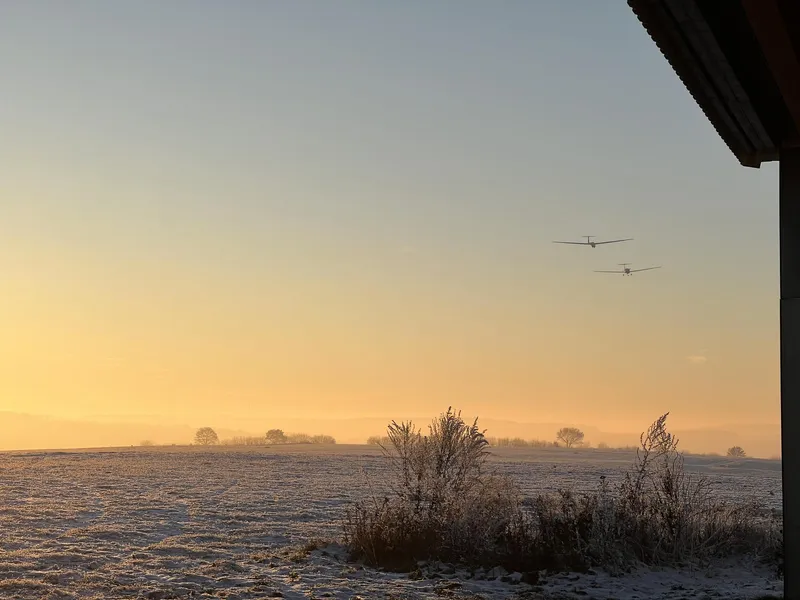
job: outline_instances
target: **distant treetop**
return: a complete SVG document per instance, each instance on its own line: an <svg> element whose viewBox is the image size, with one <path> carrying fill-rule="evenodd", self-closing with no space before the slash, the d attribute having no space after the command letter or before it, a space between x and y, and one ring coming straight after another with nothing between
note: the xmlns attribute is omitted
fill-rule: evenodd
<svg viewBox="0 0 800 600"><path fill-rule="evenodd" d="M195 436L195 443L199 445L214 445L218 443L219 439L217 433L210 427L203 427L198 429Z"/></svg>

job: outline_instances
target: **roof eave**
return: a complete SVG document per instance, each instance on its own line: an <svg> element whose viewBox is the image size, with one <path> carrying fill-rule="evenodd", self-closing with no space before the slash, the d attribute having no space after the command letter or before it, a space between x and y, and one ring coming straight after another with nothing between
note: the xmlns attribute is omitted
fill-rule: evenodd
<svg viewBox="0 0 800 600"><path fill-rule="evenodd" d="M743 166L757 168L764 162L779 160L779 154L731 66L727 61L696 5L695 0L628 0L629 5L649 35L719 135Z"/></svg>

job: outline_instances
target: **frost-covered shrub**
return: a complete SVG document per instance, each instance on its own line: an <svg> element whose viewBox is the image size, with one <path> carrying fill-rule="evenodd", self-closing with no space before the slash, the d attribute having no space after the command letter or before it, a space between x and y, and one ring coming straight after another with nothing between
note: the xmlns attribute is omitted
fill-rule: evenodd
<svg viewBox="0 0 800 600"><path fill-rule="evenodd" d="M469 427L458 414L449 409L431 424L426 436L409 423L393 423L388 429L389 444L380 444L391 468L387 472L388 495L374 495L353 505L344 524L345 541L354 557L370 564L399 569L414 569L418 560L436 560L490 568L499 565L511 570L530 571L543 569L581 571L597 565L617 572L633 564L665 565L704 561L717 557L740 554L757 555L776 564L780 559L781 535L779 524L754 502L726 503L715 496L709 479L686 472L677 441L666 429L666 413L642 435L634 464L621 483L613 487L602 478L595 492L574 495L569 489L524 500L516 483L487 469L488 444L476 421Z"/></svg>
<svg viewBox="0 0 800 600"><path fill-rule="evenodd" d="M641 446L637 451L634 468L628 472L620 487L619 516L626 541L636 550L636 558L650 564L659 564L745 552L756 548L766 541L761 534L766 533L763 511L755 502L727 503L714 495L711 482L706 476L688 473L685 469L683 456L678 450L678 441L666 430L667 413L656 420L641 438Z"/></svg>
<svg viewBox="0 0 800 600"><path fill-rule="evenodd" d="M636 561L650 565L674 565L686 562L700 562L729 555L754 554L768 558L780 545L780 535L776 520L754 501L729 503L716 496L709 478L685 471L683 456L678 450L678 441L666 430L666 414L654 422L641 438L634 463L619 485L613 488L603 479L595 492L578 496L568 491L537 497L524 512L523 519L531 523L526 541L530 545L525 553L540 562L546 556L558 557L559 567L577 569L593 565L619 570Z"/></svg>
<svg viewBox="0 0 800 600"><path fill-rule="evenodd" d="M486 472L487 442L476 421L469 425L455 412L450 409L430 424L428 435L424 435L411 423L392 423L387 430L388 443L380 445L389 464L388 483L390 494L382 498L375 496L355 504L349 512L345 524L345 538L354 556L370 563L397 568L414 568L418 559L434 559L471 563L487 561L497 552L497 545L518 513L521 496L517 487L510 480Z"/></svg>

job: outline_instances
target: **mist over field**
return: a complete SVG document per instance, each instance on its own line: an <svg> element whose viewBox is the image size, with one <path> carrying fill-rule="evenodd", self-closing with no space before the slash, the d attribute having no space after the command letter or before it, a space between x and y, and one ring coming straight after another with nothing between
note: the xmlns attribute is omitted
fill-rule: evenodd
<svg viewBox="0 0 800 600"><path fill-rule="evenodd" d="M128 417L125 421L116 415L92 420L74 420L0 411L0 450L84 448L139 445L144 439L159 444L191 444L197 427L212 426L221 439L250 436L263 436L268 429L279 428L289 432L332 435L339 444L363 444L370 436L383 435L392 418L314 419L278 418L273 420L221 417L215 420L193 423L155 417ZM724 454L727 448L736 445L744 447L750 457L774 458L780 455L780 425L751 425L746 432L717 428L674 430L684 451ZM631 446L638 444L640 432L620 433L605 432L595 427L580 423L523 423L507 420L480 418L481 427L485 429L487 437L504 437L553 441L559 428L566 426L578 426L585 434L585 441L591 446L606 444L613 447ZM426 422L428 417L394 417L399 420L410 419L416 422Z"/></svg>

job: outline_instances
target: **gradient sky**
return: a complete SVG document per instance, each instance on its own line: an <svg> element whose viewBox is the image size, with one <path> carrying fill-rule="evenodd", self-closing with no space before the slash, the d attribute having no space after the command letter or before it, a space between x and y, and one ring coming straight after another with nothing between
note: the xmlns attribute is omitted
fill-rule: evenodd
<svg viewBox="0 0 800 600"><path fill-rule="evenodd" d="M676 426L779 422L777 167L741 168L623 1L377 2L47 1L18 1L0 8L0 268L0 410L74 417L147 414L187 420L247 415L274 417L434 414L451 404L484 417L592 422L609 430L638 430L668 409ZM635 241L593 250L550 243L583 235L635 237ZM628 278L592 273L624 262L664 268Z"/></svg>

